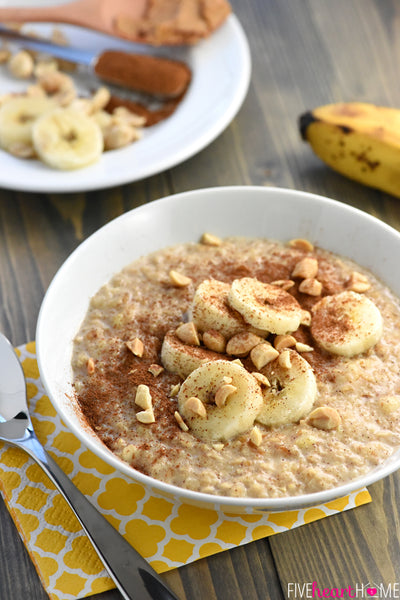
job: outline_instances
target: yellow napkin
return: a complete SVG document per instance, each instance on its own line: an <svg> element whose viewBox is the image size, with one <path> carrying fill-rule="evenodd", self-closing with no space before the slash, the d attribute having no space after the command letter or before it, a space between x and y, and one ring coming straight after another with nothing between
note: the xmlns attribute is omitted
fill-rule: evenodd
<svg viewBox="0 0 400 600"><path fill-rule="evenodd" d="M102 513L160 573L221 551L281 532L368 502L372 499L365 488L346 497L317 507L287 512L236 515L195 507L168 499L122 475L93 454L70 432L59 418L41 386L33 342L17 349L26 376L30 410L34 427L40 440L81 491L86 494ZM69 507L42 471L27 454L16 448L0 442L0 489L46 590L52 600L74 600L107 590L114 586Z"/></svg>

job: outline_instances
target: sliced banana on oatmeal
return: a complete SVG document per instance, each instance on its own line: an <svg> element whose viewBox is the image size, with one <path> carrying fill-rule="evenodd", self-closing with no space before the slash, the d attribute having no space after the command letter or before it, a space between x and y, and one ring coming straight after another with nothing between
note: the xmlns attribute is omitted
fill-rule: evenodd
<svg viewBox="0 0 400 600"><path fill-rule="evenodd" d="M317 396L317 385L313 370L306 360L293 350L286 349L279 357L265 366L260 372L268 378L271 386L262 386L263 404L260 412L256 420L267 426L276 426L296 422L307 415L311 410ZM283 355L288 360L280 360Z"/></svg>
<svg viewBox="0 0 400 600"><path fill-rule="evenodd" d="M197 288L194 295L190 311L191 317L197 327L200 331L215 330L219 332L227 339L250 327L245 322L241 314L232 308L228 302L228 297L230 288L230 284L214 279L206 279Z"/></svg>
<svg viewBox="0 0 400 600"><path fill-rule="evenodd" d="M161 352L161 361L164 368L172 373L178 374L180 377L185 378L193 371L205 362L220 360L221 355L203 347L190 345L185 343L179 339L174 330L166 333L164 337Z"/></svg>
<svg viewBox="0 0 400 600"><path fill-rule="evenodd" d="M35 122L32 128L32 135L34 147L40 159L51 167L62 170L72 170L87 166L97 161L101 156L103 149L103 137L99 125L92 119L80 111L69 108L58 108L45 114Z"/></svg>
<svg viewBox="0 0 400 600"><path fill-rule="evenodd" d="M383 323L382 317L378 308L367 296L351 291L345 291L336 295L326 296L314 305L312 313L311 333L316 342L327 351L337 355L351 357L364 352L376 344L382 335Z"/></svg>
<svg viewBox="0 0 400 600"><path fill-rule="evenodd" d="M277 334L285 334L297 330L303 317L303 311L301 307L293 296L278 286L262 282L254 278L247 277L234 280L230 289L228 298L230 305L240 313L246 321L258 329Z"/></svg>
<svg viewBox="0 0 400 600"><path fill-rule="evenodd" d="M35 121L44 114L54 109L56 105L54 101L49 98L43 97L15 97L3 104L0 109L0 146L4 149L11 152L16 145L22 145L32 147L32 128Z"/></svg>
<svg viewBox="0 0 400 600"><path fill-rule="evenodd" d="M239 364L222 360L204 364L192 372L182 384L178 396L178 402L179 412L188 426L192 434L202 441L209 442L227 441L251 428L263 404L263 398L260 387L256 379Z"/></svg>

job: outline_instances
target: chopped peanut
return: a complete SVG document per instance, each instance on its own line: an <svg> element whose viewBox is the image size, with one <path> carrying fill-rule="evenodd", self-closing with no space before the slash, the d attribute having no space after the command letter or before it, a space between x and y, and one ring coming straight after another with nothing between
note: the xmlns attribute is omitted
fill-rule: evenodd
<svg viewBox="0 0 400 600"><path fill-rule="evenodd" d="M199 346L200 342L198 334L197 329L193 321L192 321L179 325L175 332L176 336L185 343L190 345Z"/></svg>
<svg viewBox="0 0 400 600"><path fill-rule="evenodd" d="M178 384L176 384L171 387L170 394L171 397L175 397L178 395L181 385L179 382Z"/></svg>
<svg viewBox="0 0 400 600"><path fill-rule="evenodd" d="M302 325L309 326L311 325L312 317L311 313L309 311L303 310L302 309L302 313L300 323Z"/></svg>
<svg viewBox="0 0 400 600"><path fill-rule="evenodd" d="M37 77L39 85L49 94L57 94L66 90L75 89L74 83L71 77L67 75L56 70L44 70Z"/></svg>
<svg viewBox="0 0 400 600"><path fill-rule="evenodd" d="M308 424L319 429L326 430L330 430L337 429L341 423L341 419L339 414L337 410L330 407L322 406L313 410L310 414L307 420Z"/></svg>
<svg viewBox="0 0 400 600"><path fill-rule="evenodd" d="M57 62L52 60L53 61L39 61L35 64L33 73L36 78L40 78L43 74L51 72L54 72L58 70L58 66Z"/></svg>
<svg viewBox="0 0 400 600"><path fill-rule="evenodd" d="M220 451L224 448L224 444L222 443L215 443L212 445L215 450L219 452Z"/></svg>
<svg viewBox="0 0 400 600"><path fill-rule="evenodd" d="M187 410L200 417L205 418L207 415L206 409L203 403L199 398L195 397L191 397L184 403L185 410Z"/></svg>
<svg viewBox="0 0 400 600"><path fill-rule="evenodd" d="M230 338L227 344L226 348L226 352L231 355L242 357L246 356L256 345L262 343L264 339L252 333L246 332L242 332L237 334Z"/></svg>
<svg viewBox="0 0 400 600"><path fill-rule="evenodd" d="M222 239L210 233L204 232L201 238L201 243L206 245L213 246L220 246L222 243Z"/></svg>
<svg viewBox="0 0 400 600"><path fill-rule="evenodd" d="M8 62L8 67L10 71L13 76L22 79L28 79L32 75L34 67L34 62L32 57L26 50L22 50L11 56Z"/></svg>
<svg viewBox="0 0 400 600"><path fill-rule="evenodd" d="M292 277L296 277L300 278L305 279L315 278L318 272L318 262L316 258L310 257L306 257L297 262L292 272Z"/></svg>
<svg viewBox="0 0 400 600"><path fill-rule="evenodd" d="M291 347L296 345L297 340L291 335L288 334L284 335L276 335L275 339L274 340L274 346L276 350L280 351L285 348Z"/></svg>
<svg viewBox="0 0 400 600"><path fill-rule="evenodd" d="M175 410L174 415L174 416L179 426L182 430L182 431L186 432L190 429L189 428L183 420L179 412Z"/></svg>
<svg viewBox="0 0 400 600"><path fill-rule="evenodd" d="M237 358L231 362L234 364L238 364L238 365L243 367L244 366L242 362L239 358Z"/></svg>
<svg viewBox="0 0 400 600"><path fill-rule="evenodd" d="M223 384L216 390L214 401L215 399L215 404L220 408L222 408L225 404L227 400L230 395L237 391L237 387L233 385L229 384Z"/></svg>
<svg viewBox="0 0 400 600"><path fill-rule="evenodd" d="M265 365L274 360L279 354L278 350L273 347L269 342L265 342L255 346L250 353L250 357L253 363L258 370L262 369Z"/></svg>
<svg viewBox="0 0 400 600"><path fill-rule="evenodd" d="M262 441L262 434L260 430L257 426L254 426L250 433L250 442L257 447L261 445Z"/></svg>
<svg viewBox="0 0 400 600"><path fill-rule="evenodd" d="M173 284L178 287L185 287L192 283L192 279L180 273L175 270L170 270L169 275L170 279Z"/></svg>
<svg viewBox="0 0 400 600"><path fill-rule="evenodd" d="M106 150L110 150L122 148L128 145L134 141L138 139L138 133L136 129L127 124L112 124L104 133L104 146Z"/></svg>
<svg viewBox="0 0 400 600"><path fill-rule="evenodd" d="M208 330L203 333L203 342L205 346L209 349L220 353L224 353L226 348L226 341L223 335L219 332L215 330Z"/></svg>
<svg viewBox="0 0 400 600"><path fill-rule="evenodd" d="M359 272L353 271L349 283L349 289L355 292L360 293L364 292L370 289L371 285L367 277Z"/></svg>
<svg viewBox="0 0 400 600"><path fill-rule="evenodd" d="M292 288L295 284L296 283L292 280L288 279L284 280L276 280L271 282L271 285L274 285L279 287L286 291Z"/></svg>
<svg viewBox="0 0 400 600"><path fill-rule="evenodd" d="M161 374L164 370L164 367L158 364L151 364L149 368L148 367L148 372L149 372L155 377L156 377Z"/></svg>
<svg viewBox="0 0 400 600"><path fill-rule="evenodd" d="M109 89L103 86L99 88L91 98L92 107L92 111L95 112L102 109L106 107L110 99L111 95Z"/></svg>
<svg viewBox="0 0 400 600"><path fill-rule="evenodd" d="M135 338L126 342L126 345L128 348L135 356L142 357L144 352L144 345L142 341L138 338Z"/></svg>
<svg viewBox="0 0 400 600"><path fill-rule="evenodd" d="M155 421L154 413L152 408L150 407L151 408L136 413L136 419L140 422L144 424L148 424L156 422Z"/></svg>
<svg viewBox="0 0 400 600"><path fill-rule="evenodd" d="M138 115L125 107L119 106L114 109L112 113L112 121L115 123L125 123L133 127L139 127L143 126L146 122L146 118L142 116Z"/></svg>
<svg viewBox="0 0 400 600"><path fill-rule="evenodd" d="M261 386L270 387L271 384L270 383L267 377L261 373L257 372L253 372L252 374L253 376L258 382Z"/></svg>
<svg viewBox="0 0 400 600"><path fill-rule="evenodd" d="M322 286L321 282L316 279L312 278L307 278L302 281L299 286L299 291L308 295L315 296L319 296L322 291Z"/></svg>
<svg viewBox="0 0 400 600"><path fill-rule="evenodd" d="M289 350L283 350L280 354L278 358L279 365L283 368L288 369L290 369L292 365L291 363L291 359L290 355Z"/></svg>
<svg viewBox="0 0 400 600"><path fill-rule="evenodd" d="M310 352L314 350L313 347L307 344L300 342L296 342L295 347L298 352Z"/></svg>
<svg viewBox="0 0 400 600"><path fill-rule="evenodd" d="M289 241L288 244L291 247L309 252L313 251L314 247L312 243L309 240L301 238L297 238Z"/></svg>
<svg viewBox="0 0 400 600"><path fill-rule="evenodd" d="M135 399L135 403L143 409L146 410L152 407L152 397L148 386L143 384L139 384L137 388Z"/></svg>

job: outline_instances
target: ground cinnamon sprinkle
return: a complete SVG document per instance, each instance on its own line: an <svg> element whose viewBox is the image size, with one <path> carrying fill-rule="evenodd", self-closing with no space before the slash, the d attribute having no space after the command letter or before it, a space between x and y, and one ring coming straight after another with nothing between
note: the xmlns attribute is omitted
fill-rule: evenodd
<svg viewBox="0 0 400 600"><path fill-rule="evenodd" d="M147 127L152 126L164 120L173 114L185 95L183 93L180 97L164 101L159 109L153 110L149 109L143 104L112 95L105 109L107 112L112 113L115 108L122 106L126 108L137 115L145 117L146 121L144 126Z"/></svg>

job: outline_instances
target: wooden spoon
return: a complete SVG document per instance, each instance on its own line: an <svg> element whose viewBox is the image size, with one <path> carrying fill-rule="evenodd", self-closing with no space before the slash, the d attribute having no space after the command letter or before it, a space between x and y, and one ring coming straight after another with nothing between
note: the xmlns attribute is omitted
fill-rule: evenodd
<svg viewBox="0 0 400 600"><path fill-rule="evenodd" d="M11 22L21 23L26 22L56 22L77 25L119 37L121 33L116 26L116 19L124 14L131 19L139 19L144 15L148 0L76 0L65 4L55 6L37 7L18 7L0 8L0 22L4 23Z"/></svg>

